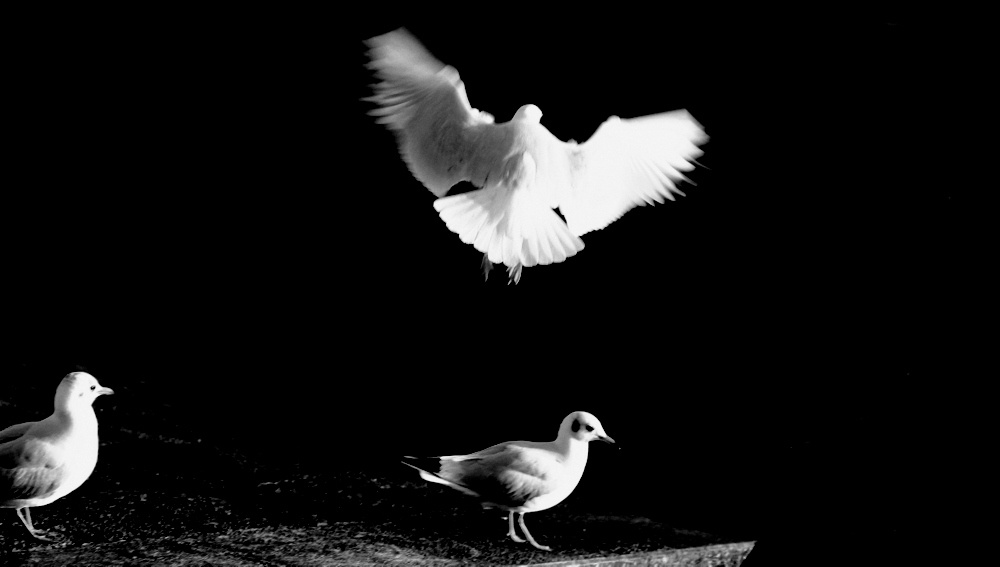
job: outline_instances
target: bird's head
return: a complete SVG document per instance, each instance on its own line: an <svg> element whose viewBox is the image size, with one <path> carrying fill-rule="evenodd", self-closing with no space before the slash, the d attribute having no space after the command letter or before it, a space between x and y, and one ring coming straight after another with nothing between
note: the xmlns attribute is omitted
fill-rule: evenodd
<svg viewBox="0 0 1000 567"><path fill-rule="evenodd" d="M73 372L65 376L57 389L56 398L56 408L83 405L91 405L97 397L115 393L110 388L102 387L94 376L85 372Z"/></svg>
<svg viewBox="0 0 1000 567"><path fill-rule="evenodd" d="M593 415L587 412L581 411L577 411L570 414L564 419L560 428L560 437L565 435L573 439L584 442L588 442L594 440L598 440L613 444L615 442L611 437L607 435L599 420Z"/></svg>
<svg viewBox="0 0 1000 567"><path fill-rule="evenodd" d="M542 116L542 112L539 107L533 104L527 104L520 107L514 116L514 120L522 120L534 123L539 123Z"/></svg>

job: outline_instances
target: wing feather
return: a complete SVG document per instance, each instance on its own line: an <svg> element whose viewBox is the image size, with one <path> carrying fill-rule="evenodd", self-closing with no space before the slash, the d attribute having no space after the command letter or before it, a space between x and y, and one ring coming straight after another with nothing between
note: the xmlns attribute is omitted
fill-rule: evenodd
<svg viewBox="0 0 1000 567"><path fill-rule="evenodd" d="M557 458L553 452L533 447L531 442L509 442L495 445L481 451L465 455L455 455L421 459L407 457L411 462L403 461L409 466L418 470L421 477L428 481L445 485L481 499L484 505L517 508L532 499L554 491L558 480L551 471L561 471L562 467L555 462ZM419 461L429 461L430 463L418 466Z"/></svg>
<svg viewBox="0 0 1000 567"><path fill-rule="evenodd" d="M412 174L439 198L433 204L449 229L492 261L514 267L561 262L585 247L579 236L606 226L635 206L673 200L684 172L693 169L692 161L703 153L697 146L708 140L702 127L684 110L630 119L609 118L584 144L562 143L540 124L541 111L529 104L521 108L511 122L495 126L492 117L471 107L457 71L437 60L406 31L402 29L368 40L371 67L381 82L374 86L375 95L368 99L380 105L370 113L397 133L401 153ZM461 181L471 181L480 190L444 197L450 188ZM554 212L559 207L565 222Z"/></svg>
<svg viewBox="0 0 1000 567"><path fill-rule="evenodd" d="M504 264L508 266L546 264L563 261L584 248L584 244L545 202L544 194L534 190L536 165L530 154L526 152L510 160L509 165L512 175L496 184L480 190L444 197L435 201L433 205L450 230L460 235L463 242L470 243L479 251L485 253L491 262Z"/></svg>
<svg viewBox="0 0 1000 567"><path fill-rule="evenodd" d="M469 179L467 168L476 148L477 127L494 123L492 117L472 108L468 101L464 85L455 69L438 61L409 33L401 29L368 40L370 65L381 82L374 86L375 95L365 99L380 105L370 112L377 121L396 131L401 154L413 175L438 197L443 196L456 183Z"/></svg>
<svg viewBox="0 0 1000 567"><path fill-rule="evenodd" d="M0 431L0 445L9 442L18 438L25 434L31 426L32 426L37 422L28 422L10 426Z"/></svg>
<svg viewBox="0 0 1000 567"><path fill-rule="evenodd" d="M485 502L507 507L516 507L524 505L527 501L555 490L555 479L546 470L562 470L549 461L554 460L553 453L509 443L493 447L488 453L482 452L475 457L469 456L460 461L443 461L442 475L476 492Z"/></svg>
<svg viewBox="0 0 1000 567"><path fill-rule="evenodd" d="M687 111L681 110L631 119L611 118L603 123L588 141L582 145L566 144L567 159L563 162L571 169L567 187L557 190L559 208L565 217L571 233L577 236L603 228L637 205L660 203L665 199L674 200L674 193L683 194L676 186L676 182L686 179L681 172L693 169L692 161L703 153L698 147L709 139L702 128Z"/></svg>
<svg viewBox="0 0 1000 567"><path fill-rule="evenodd" d="M49 445L36 439L24 439L0 445L0 503L46 497L57 489L63 477L63 463L49 449Z"/></svg>

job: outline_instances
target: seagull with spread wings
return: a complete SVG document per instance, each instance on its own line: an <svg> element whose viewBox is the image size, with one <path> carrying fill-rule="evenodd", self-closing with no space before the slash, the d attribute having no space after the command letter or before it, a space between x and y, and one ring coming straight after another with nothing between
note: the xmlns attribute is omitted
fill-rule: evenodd
<svg viewBox="0 0 1000 567"><path fill-rule="evenodd" d="M539 123L543 112L533 104L522 105L509 122L497 124L491 115L472 108L457 70L438 61L406 30L400 29L368 40L370 64L380 82L374 86L375 94L367 99L380 105L369 113L396 133L401 154L413 175L438 198L433 204L446 226L482 253L487 274L493 262L506 264L511 281L518 282L523 267L561 262L584 248L580 236L608 225L636 205L661 203L678 192L675 182L686 179L682 172L692 170L692 161L703 153L698 147L708 139L701 126L685 109L625 120L612 115L586 143L562 142ZM452 186L467 180L480 189L445 197ZM565 220L555 213L557 207Z"/></svg>

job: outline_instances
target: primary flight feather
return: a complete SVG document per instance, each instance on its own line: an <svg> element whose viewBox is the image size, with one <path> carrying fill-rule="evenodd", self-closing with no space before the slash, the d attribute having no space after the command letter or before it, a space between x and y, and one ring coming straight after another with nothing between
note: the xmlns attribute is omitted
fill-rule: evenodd
<svg viewBox="0 0 1000 567"><path fill-rule="evenodd" d="M701 126L684 110L630 119L608 118L586 143L562 142L540 124L541 110L533 104L523 105L509 122L496 124L491 115L472 108L457 70L438 61L407 31L400 29L368 40L370 65L381 82L374 86L375 95L367 99L380 105L370 113L397 134L401 154L413 175L438 198L433 205L449 229L485 255L483 264L503 263L516 284L524 267L561 262L585 247L580 236L608 225L636 205L673 200L673 193L680 193L675 184L693 167L692 161L702 153L698 146L708 139ZM450 187L467 180L480 189L446 197ZM554 211L558 208L565 222Z"/></svg>

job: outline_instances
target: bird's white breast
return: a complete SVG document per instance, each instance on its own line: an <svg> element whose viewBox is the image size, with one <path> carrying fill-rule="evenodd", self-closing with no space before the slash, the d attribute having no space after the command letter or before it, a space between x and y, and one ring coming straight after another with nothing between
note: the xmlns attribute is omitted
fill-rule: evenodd
<svg viewBox="0 0 1000 567"><path fill-rule="evenodd" d="M51 494L31 505L37 506L49 503L77 489L89 478L96 466L98 458L99 442L96 416L91 408L86 408L90 411L76 411L68 425L67 434L51 438L51 450L57 454L62 464L61 472L62 476L56 488Z"/></svg>
<svg viewBox="0 0 1000 567"><path fill-rule="evenodd" d="M545 510L555 506L561 502L571 494L579 483L581 479L587 463L589 448L588 443L573 443L567 453L563 467L555 484L555 490L529 500L521 507L520 512L535 512Z"/></svg>

